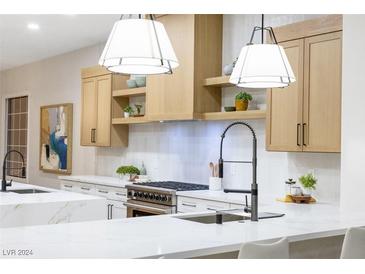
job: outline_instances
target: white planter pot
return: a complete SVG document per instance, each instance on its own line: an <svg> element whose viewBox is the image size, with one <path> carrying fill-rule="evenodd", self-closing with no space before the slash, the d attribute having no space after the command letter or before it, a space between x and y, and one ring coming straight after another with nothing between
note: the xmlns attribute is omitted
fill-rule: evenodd
<svg viewBox="0 0 365 274"><path fill-rule="evenodd" d="M128 112L124 112L124 116L125 118L129 118L130 117L130 113Z"/></svg>
<svg viewBox="0 0 365 274"><path fill-rule="evenodd" d="M311 196L312 194L312 189L306 188L302 188L302 192L304 196Z"/></svg>

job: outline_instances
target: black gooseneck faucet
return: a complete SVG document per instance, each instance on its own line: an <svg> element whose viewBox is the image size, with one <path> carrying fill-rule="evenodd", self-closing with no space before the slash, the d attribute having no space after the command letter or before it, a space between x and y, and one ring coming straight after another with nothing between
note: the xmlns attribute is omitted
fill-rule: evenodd
<svg viewBox="0 0 365 274"><path fill-rule="evenodd" d="M233 163L252 164L252 179L251 190L226 189L224 189L224 192L229 193L227 192L240 193L251 193L251 221L258 221L258 188L256 179L257 173L257 140L255 132L251 126L246 123L242 122L236 122L229 125L224 131L221 136L220 150L219 167L219 177L223 179L223 168L224 162ZM229 129L236 125L240 125L244 126L248 128L252 134L253 138L252 153L252 161L229 161L223 160L222 153L223 147L223 143L226 133Z"/></svg>
<svg viewBox="0 0 365 274"><path fill-rule="evenodd" d="M9 182L6 181L6 169L21 169L22 171L22 175L20 175L24 178L25 177L26 169L25 164L24 157L22 153L16 150L9 150L5 155L3 162L2 171L2 177L1 190L2 192L6 192L6 189L9 185L9 188L12 184L12 180ZM12 153L17 153L21 156L22 162L22 167L20 168L12 168L6 167L6 161L7 157Z"/></svg>

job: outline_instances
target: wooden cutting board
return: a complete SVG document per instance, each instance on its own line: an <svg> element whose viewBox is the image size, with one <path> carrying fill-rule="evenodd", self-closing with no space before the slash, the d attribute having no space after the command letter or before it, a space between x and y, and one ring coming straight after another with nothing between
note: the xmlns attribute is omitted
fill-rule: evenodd
<svg viewBox="0 0 365 274"><path fill-rule="evenodd" d="M308 204L311 203L315 203L316 201L317 200L313 197L309 196L299 196L287 195L283 198L277 198L276 200L281 202L290 203L304 203Z"/></svg>

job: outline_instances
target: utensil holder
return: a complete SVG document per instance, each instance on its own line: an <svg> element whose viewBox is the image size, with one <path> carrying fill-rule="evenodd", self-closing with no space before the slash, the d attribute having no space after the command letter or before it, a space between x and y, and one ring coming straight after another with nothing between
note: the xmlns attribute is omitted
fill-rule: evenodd
<svg viewBox="0 0 365 274"><path fill-rule="evenodd" d="M209 190L214 191L220 191L222 188L222 178L216 177L210 177L209 180Z"/></svg>

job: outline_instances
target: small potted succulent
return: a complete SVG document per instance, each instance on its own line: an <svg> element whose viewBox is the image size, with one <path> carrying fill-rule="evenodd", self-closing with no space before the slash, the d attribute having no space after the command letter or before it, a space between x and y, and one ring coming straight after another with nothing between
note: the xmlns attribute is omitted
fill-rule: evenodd
<svg viewBox="0 0 365 274"><path fill-rule="evenodd" d="M125 118L129 118L134 112L133 108L129 105L128 104L125 108L124 106L123 112L124 110L124 116Z"/></svg>
<svg viewBox="0 0 365 274"><path fill-rule="evenodd" d="M138 175L140 175L140 170L136 167L131 165L129 166L120 166L116 171L116 173L120 175L120 176L125 175L129 175L128 181L134 181L137 177L138 179Z"/></svg>
<svg viewBox="0 0 365 274"><path fill-rule="evenodd" d="M299 180L302 186L303 194L306 196L311 196L312 192L312 190L315 190L316 188L317 180L311 172L300 177L299 176Z"/></svg>
<svg viewBox="0 0 365 274"><path fill-rule="evenodd" d="M246 111L248 108L249 101L253 100L252 99L252 97L250 94L240 91L235 97L235 103L236 111Z"/></svg>

